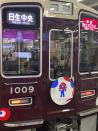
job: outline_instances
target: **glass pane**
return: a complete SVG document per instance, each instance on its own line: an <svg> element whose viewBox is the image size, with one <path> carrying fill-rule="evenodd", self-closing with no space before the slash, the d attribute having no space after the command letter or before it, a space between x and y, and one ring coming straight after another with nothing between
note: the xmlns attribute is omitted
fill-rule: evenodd
<svg viewBox="0 0 98 131"><path fill-rule="evenodd" d="M98 71L98 63L97 65L98 61L98 18L96 18L87 14L83 14L81 15L80 26L80 51L79 66L79 70L81 73L86 72Z"/></svg>
<svg viewBox="0 0 98 131"><path fill-rule="evenodd" d="M26 30L10 29L4 29L3 31L3 35L2 54L3 70L3 74L6 75L38 75L40 72L40 45L39 30L33 30L35 31L30 30Z"/></svg>
<svg viewBox="0 0 98 131"><path fill-rule="evenodd" d="M57 30L53 30L52 32L51 30L50 37L50 77L51 79L55 79L61 76L68 75L66 76L71 76L71 51L72 37L70 32L61 31Z"/></svg>

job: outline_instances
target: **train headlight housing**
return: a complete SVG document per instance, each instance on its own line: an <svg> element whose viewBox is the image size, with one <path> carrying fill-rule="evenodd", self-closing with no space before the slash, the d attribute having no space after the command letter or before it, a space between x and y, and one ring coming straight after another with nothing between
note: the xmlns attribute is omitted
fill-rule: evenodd
<svg viewBox="0 0 98 131"><path fill-rule="evenodd" d="M87 98L93 96L95 96L95 90L84 90L86 91L81 91L81 98Z"/></svg>
<svg viewBox="0 0 98 131"><path fill-rule="evenodd" d="M25 97L23 98L19 98L9 99L9 105L12 106L18 106L31 105L32 103L32 97Z"/></svg>

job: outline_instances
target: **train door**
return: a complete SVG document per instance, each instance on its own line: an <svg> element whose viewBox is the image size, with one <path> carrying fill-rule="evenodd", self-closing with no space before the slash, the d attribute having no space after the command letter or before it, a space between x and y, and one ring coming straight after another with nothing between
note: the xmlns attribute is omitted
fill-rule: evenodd
<svg viewBox="0 0 98 131"><path fill-rule="evenodd" d="M5 121L4 125L8 127L13 127L34 125L41 124L43 123L42 110L41 96L41 86L40 81L42 78L42 10L41 6L36 4L31 5L27 4L21 5L22 4L14 5L8 5L2 6L2 36L1 41L2 39L1 52L1 62L0 91L0 102L1 100L0 107L1 107L0 111L0 119L1 121ZM10 116L8 118L7 115L8 115L5 111L5 107L10 112Z"/></svg>
<svg viewBox="0 0 98 131"><path fill-rule="evenodd" d="M91 13L83 12L81 12L79 18L79 56L78 63L79 81L79 89L78 87L79 92L80 100L78 98L77 104L78 102L78 107L76 108L80 108L80 110L87 108L95 107L96 105L96 97L98 93L98 68L97 64L98 56L98 17L95 15Z"/></svg>
<svg viewBox="0 0 98 131"><path fill-rule="evenodd" d="M63 113L66 114L66 111L68 116L68 111L69 112L73 112L73 99L71 99L70 102L66 102L65 95L64 93L63 96L59 96L61 95L60 93L62 92L58 91L57 92L56 94L54 90L52 93L51 88L52 82L59 78L65 76L69 77L70 79L73 75L73 32L70 30L54 29L50 29L49 32L49 71L48 76L49 80L47 96L46 97L48 101L46 102L48 103L46 107L47 111L47 117L50 118L56 118L63 117ZM71 97L73 98L73 96ZM63 110L63 112L61 111ZM71 115L70 113L69 114Z"/></svg>

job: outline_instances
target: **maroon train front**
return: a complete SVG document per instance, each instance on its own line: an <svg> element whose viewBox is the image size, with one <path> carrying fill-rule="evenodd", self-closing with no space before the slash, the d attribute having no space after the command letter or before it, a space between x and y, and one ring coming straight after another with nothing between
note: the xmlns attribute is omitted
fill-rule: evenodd
<svg viewBox="0 0 98 131"><path fill-rule="evenodd" d="M29 126L36 127L43 124L46 121L61 119L66 119L76 115L83 116L82 112L89 114L89 110L93 113L97 112L98 98L98 56L98 13L93 9L76 2L72 0L65 0L59 1L52 0L40 1L29 0L25 2L18 0L6 0L6 2L2 1L0 2L1 6L0 14L1 49L1 53L0 62L1 66L0 85L0 127L10 127L14 128L19 127L25 127Z"/></svg>

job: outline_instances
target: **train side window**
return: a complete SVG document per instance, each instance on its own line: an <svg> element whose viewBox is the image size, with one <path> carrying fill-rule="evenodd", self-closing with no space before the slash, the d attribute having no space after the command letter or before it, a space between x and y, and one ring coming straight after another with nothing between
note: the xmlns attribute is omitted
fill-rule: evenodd
<svg viewBox="0 0 98 131"><path fill-rule="evenodd" d="M80 34L79 38L80 37L79 41L80 45L79 54L79 72L82 73L94 72L98 72L98 17L94 15L92 15L89 13L84 12L86 13L81 13L80 16L80 24L79 29L80 27L79 31L80 29Z"/></svg>
<svg viewBox="0 0 98 131"><path fill-rule="evenodd" d="M49 70L50 79L55 79L62 76L67 75L67 76L71 76L71 56L72 40L72 34L70 32L66 32L61 30L56 30L54 29L50 31L50 40L49 55L50 58L48 59L50 59Z"/></svg>

